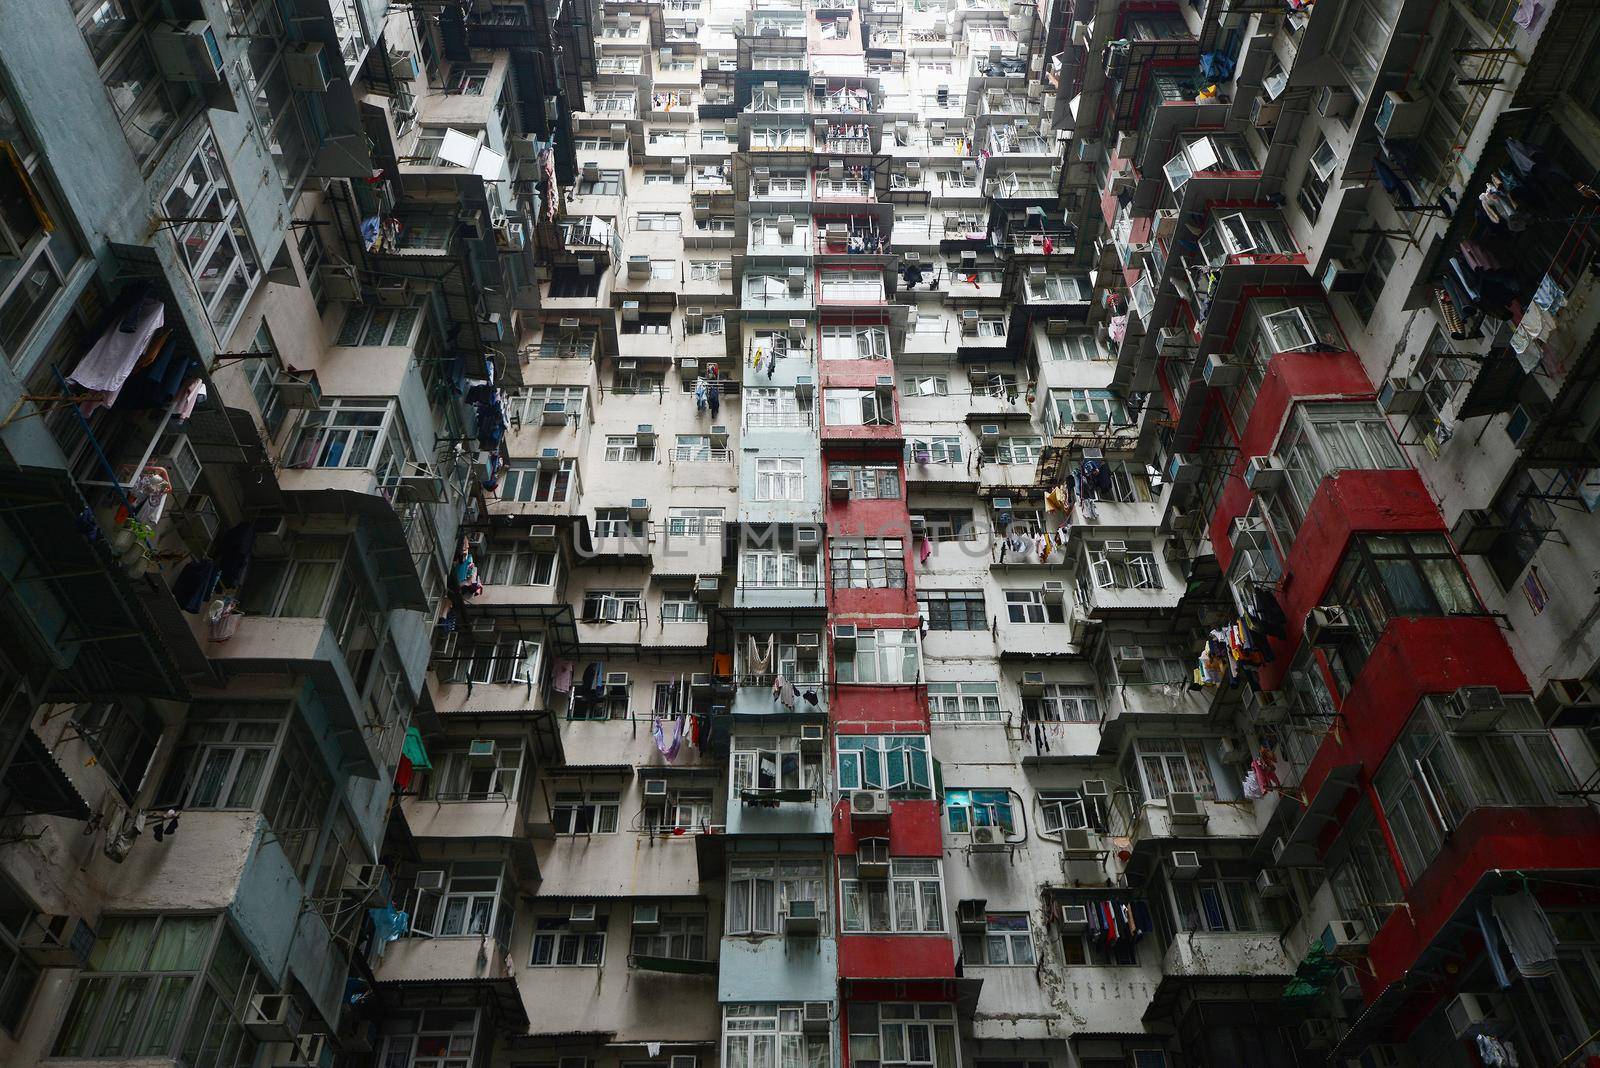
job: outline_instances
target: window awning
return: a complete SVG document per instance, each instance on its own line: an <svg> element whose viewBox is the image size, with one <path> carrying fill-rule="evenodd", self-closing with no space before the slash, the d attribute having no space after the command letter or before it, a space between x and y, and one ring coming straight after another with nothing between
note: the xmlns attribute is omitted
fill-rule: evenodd
<svg viewBox="0 0 1600 1068"><path fill-rule="evenodd" d="M18 748L10 764L6 767L0 792L11 803L29 814L55 816L78 820L88 820L90 808L55 759L49 748L31 728L22 737Z"/></svg>
<svg viewBox="0 0 1600 1068"><path fill-rule="evenodd" d="M1520 386L1526 374L1519 361L1513 354L1507 352L1502 355L1490 357L1483 362L1477 375L1457 413L1457 418L1462 419L1507 412L1518 405L1521 393Z"/></svg>

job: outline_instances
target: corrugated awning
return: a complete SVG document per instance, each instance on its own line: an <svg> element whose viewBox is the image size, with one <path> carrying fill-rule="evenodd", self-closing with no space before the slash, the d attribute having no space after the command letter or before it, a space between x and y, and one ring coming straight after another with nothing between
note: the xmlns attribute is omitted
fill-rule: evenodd
<svg viewBox="0 0 1600 1068"><path fill-rule="evenodd" d="M17 751L4 773L3 792L11 803L20 807L29 814L55 816L86 821L90 815L89 807L43 741L32 729L22 735Z"/></svg>
<svg viewBox="0 0 1600 1068"><path fill-rule="evenodd" d="M1462 419L1501 413L1512 410L1519 403L1521 383L1527 374L1513 354L1507 353L1485 359L1458 412L1458 417Z"/></svg>

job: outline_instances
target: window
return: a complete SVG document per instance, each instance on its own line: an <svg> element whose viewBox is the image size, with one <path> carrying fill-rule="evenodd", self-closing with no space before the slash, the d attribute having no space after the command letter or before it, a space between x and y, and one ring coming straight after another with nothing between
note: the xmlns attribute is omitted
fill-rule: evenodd
<svg viewBox="0 0 1600 1068"><path fill-rule="evenodd" d="M40 975L40 969L25 957L18 947L18 938L34 918L31 907L5 878L0 878L0 1027L16 1035Z"/></svg>
<svg viewBox="0 0 1600 1068"><path fill-rule="evenodd" d="M837 682L842 683L887 684L903 684L917 681L919 671L918 664L917 632L913 630L880 630L859 632L853 656L840 656L836 664Z"/></svg>
<svg viewBox="0 0 1600 1068"><path fill-rule="evenodd" d="M962 460L961 440L959 436L936 436L936 437L916 439L909 443L907 449L908 459L920 464L960 464Z"/></svg>
<svg viewBox="0 0 1600 1068"><path fill-rule="evenodd" d="M521 742L496 738L492 758L488 760L474 759L464 750L449 750L433 754L435 766L428 776L428 787L424 794L436 801L513 801L517 800L520 774L524 764L524 751Z"/></svg>
<svg viewBox="0 0 1600 1068"><path fill-rule="evenodd" d="M927 540L937 542L959 540L969 540L976 535L975 521L971 509L923 509L919 514L923 517Z"/></svg>
<svg viewBox="0 0 1600 1068"><path fill-rule="evenodd" d="M857 877L855 857L840 860L840 893L842 904L842 930L848 932L901 933L915 934L941 933L946 931L939 860L930 858L891 858L889 878L868 880ZM885 1062L890 1051L885 1049Z"/></svg>
<svg viewBox="0 0 1600 1068"><path fill-rule="evenodd" d="M601 170L595 178L589 179L580 177L575 192L580 196L618 196L621 191L622 176L620 170Z"/></svg>
<svg viewBox="0 0 1600 1068"><path fill-rule="evenodd" d="M1041 696L1022 698L1023 719L1052 722L1097 723L1101 717L1100 705L1094 687L1090 685L1059 683L1047 683Z"/></svg>
<svg viewBox="0 0 1600 1068"><path fill-rule="evenodd" d="M934 721L955 722L996 722L1004 718L998 695L998 684L993 682L929 682L927 686L930 716Z"/></svg>
<svg viewBox="0 0 1600 1068"><path fill-rule="evenodd" d="M663 597L660 610L660 619L662 623L691 623L704 622L708 618L707 611L689 588L676 588L663 591Z"/></svg>
<svg viewBox="0 0 1600 1068"><path fill-rule="evenodd" d="M1363 322L1369 322L1386 285L1389 275L1397 260L1394 248L1387 237L1382 234L1374 234L1367 247L1367 267L1359 287L1349 297L1351 304Z"/></svg>
<svg viewBox="0 0 1600 1068"><path fill-rule="evenodd" d="M850 1018L852 1044L864 1043L881 1052L881 1063L899 1068L956 1068L958 1061L958 1041L953 1020L953 1008L950 1004L921 1003L917 1004L886 1004L853 1006Z"/></svg>
<svg viewBox="0 0 1600 1068"><path fill-rule="evenodd" d="M1001 438L993 448L989 457L995 462L1005 464L1035 465L1042 452L1043 440L1042 436L1011 436Z"/></svg>
<svg viewBox="0 0 1600 1068"><path fill-rule="evenodd" d="M947 396L949 391L948 377L940 375L909 375L902 378L901 387L903 393L912 396Z"/></svg>
<svg viewBox="0 0 1600 1068"><path fill-rule="evenodd" d="M747 388L743 395L744 422L745 428L811 426L812 410L808 402L804 409L800 406L796 391L791 388L767 387Z"/></svg>
<svg viewBox="0 0 1600 1068"><path fill-rule="evenodd" d="M101 3L78 3L80 27L100 70L101 78L130 148L141 166L150 162L176 125L180 112L189 105L189 91L179 88L160 74L146 37L139 33L139 20L124 0L107 0Z"/></svg>
<svg viewBox="0 0 1600 1068"><path fill-rule="evenodd" d="M1397 616L1437 616L1476 614L1482 611L1460 564L1443 534L1371 534L1353 538L1325 602L1344 606L1354 622L1357 635L1328 653L1336 676L1347 689L1390 619Z"/></svg>
<svg viewBox="0 0 1600 1068"><path fill-rule="evenodd" d="M163 730L162 719L143 705L132 703L98 702L78 705L69 713L74 733L81 737L93 753L97 764L109 778L124 800L131 803L137 792ZM0 1006L4 1006L4 998L0 995Z"/></svg>
<svg viewBox="0 0 1600 1068"><path fill-rule="evenodd" d="M345 538L296 537L292 542L288 556L283 558L264 558L252 562L242 592L241 605L249 614L283 617L316 618L326 616L334 606L335 589L340 587L339 577L355 565L348 555L349 545Z"/></svg>
<svg viewBox="0 0 1600 1068"><path fill-rule="evenodd" d="M1349 844L1342 863L1331 869L1328 880L1341 916L1363 918L1373 932L1378 930L1393 910L1392 903L1403 900L1404 894L1388 844L1369 807L1363 802L1349 820L1345 837Z"/></svg>
<svg viewBox="0 0 1600 1068"><path fill-rule="evenodd" d="M1506 697L1507 708L1488 732L1449 732L1454 697L1430 696L1417 707L1408 726L1374 777L1374 787L1410 879L1416 880L1460 821L1473 809L1485 806L1535 807L1572 803L1573 778L1553 739L1527 698Z"/></svg>
<svg viewBox="0 0 1600 1068"><path fill-rule="evenodd" d="M1168 883L1181 931L1279 932L1283 920L1272 907L1258 896L1253 881L1242 877L1228 878L1199 878L1192 881L1173 881Z"/></svg>
<svg viewBox="0 0 1600 1068"><path fill-rule="evenodd" d="M1042 836L1059 838L1063 829L1092 827L1102 831L1106 825L1105 813L1098 798L1084 795L1078 790L1061 791L1042 791L1038 792L1039 832Z"/></svg>
<svg viewBox="0 0 1600 1068"><path fill-rule="evenodd" d="M801 752L798 737L740 734L732 740L730 761L732 794L741 797L747 794L797 791L815 794L822 788L821 758L817 754Z"/></svg>
<svg viewBox="0 0 1600 1068"><path fill-rule="evenodd" d="M1337 471L1349 469L1404 469L1409 466L1385 417L1372 405L1314 404L1298 404L1275 452L1287 469L1290 506L1296 521L1303 520L1318 487L1325 478Z"/></svg>
<svg viewBox="0 0 1600 1068"><path fill-rule="evenodd" d="M490 67L481 65L459 64L452 67L451 75L450 91L459 95L481 96L485 91L491 71Z"/></svg>
<svg viewBox="0 0 1600 1068"><path fill-rule="evenodd" d="M648 186L660 186L681 185L685 183L686 176L675 174L670 171L648 170L644 172L644 184Z"/></svg>
<svg viewBox="0 0 1600 1068"><path fill-rule="evenodd" d="M655 444L640 445L634 435L608 435L606 441L605 461L610 462L646 462L655 460Z"/></svg>
<svg viewBox="0 0 1600 1068"><path fill-rule="evenodd" d="M1026 913L988 913L985 918L985 932L962 935L962 959L965 964L983 966L1033 966L1036 962L1029 918Z"/></svg>
<svg viewBox="0 0 1600 1068"><path fill-rule="evenodd" d="M1130 422L1127 411L1120 396L1110 390L1098 389L1051 390L1051 395L1057 426L1068 426L1074 423L1107 424L1125 425Z"/></svg>
<svg viewBox="0 0 1600 1068"><path fill-rule="evenodd" d="M919 607L930 630L941 631L981 631L989 628L984 593L980 590L918 590Z"/></svg>
<svg viewBox="0 0 1600 1068"><path fill-rule="evenodd" d="M822 683L819 649L814 643L819 636L814 632L770 632L759 634L747 634L735 646L736 671L744 684L765 685L771 681L775 673L802 686Z"/></svg>
<svg viewBox="0 0 1600 1068"><path fill-rule="evenodd" d="M952 788L945 791L944 804L948 828L952 834L969 834L973 827L998 827L1009 837L1015 834L1017 829L1013 814L1013 796L1009 789L972 789Z"/></svg>
<svg viewBox="0 0 1600 1068"><path fill-rule="evenodd" d="M1139 589L1154 590L1162 588L1160 569L1151 543L1147 541L1124 541L1119 545L1103 540L1090 540L1085 543L1090 572L1094 586L1099 589Z"/></svg>
<svg viewBox="0 0 1600 1068"><path fill-rule="evenodd" d="M570 928L568 919L563 917L540 917L536 920L529 963L529 967L565 967L569 966L598 967L604 963L606 936L604 931L577 931Z"/></svg>
<svg viewBox="0 0 1600 1068"><path fill-rule="evenodd" d="M166 218L218 220L177 223L172 231L183 262L194 283L217 337L224 338L231 332L248 297L262 276L214 137L208 132L161 202Z"/></svg>
<svg viewBox="0 0 1600 1068"><path fill-rule="evenodd" d="M707 960L707 917L703 914L660 914L655 930L647 932L635 930L632 939L632 954L636 957L698 961Z"/></svg>
<svg viewBox="0 0 1600 1068"><path fill-rule="evenodd" d="M706 435L692 435L678 434L672 456L673 461L706 462L717 460L729 459L729 449L713 449L710 443L711 439Z"/></svg>
<svg viewBox="0 0 1600 1068"><path fill-rule="evenodd" d="M857 466L833 465L829 468L830 480L840 477L850 478L852 496L859 500L888 499L898 500L901 495L899 467L892 465L861 465Z"/></svg>
<svg viewBox="0 0 1600 1068"><path fill-rule="evenodd" d="M1243 142L1231 138L1203 137L1191 143L1181 145L1177 154L1168 161L1163 167L1170 188L1176 193L1196 173L1211 170L1227 172L1247 172L1259 170Z"/></svg>
<svg viewBox="0 0 1600 1068"><path fill-rule="evenodd" d="M1329 51L1339 63L1357 97L1363 99L1367 97L1376 79L1381 58L1393 31L1399 6L1397 0L1352 0L1339 8L1339 20L1334 30Z"/></svg>
<svg viewBox="0 0 1600 1068"><path fill-rule="evenodd" d="M550 585L554 580L557 556L554 551L538 551L525 544L492 543L479 562L480 575L485 585Z"/></svg>
<svg viewBox="0 0 1600 1068"><path fill-rule="evenodd" d="M499 500L506 501L545 503L565 503L573 488L575 461L563 458L555 469L536 465L513 463L506 467L499 492Z"/></svg>
<svg viewBox="0 0 1600 1068"><path fill-rule="evenodd" d="M336 468L363 469L376 467L381 450L380 446L388 437L395 421L392 401L360 398L324 399L324 407L304 412L291 453L289 466L293 468Z"/></svg>
<svg viewBox="0 0 1600 1068"><path fill-rule="evenodd" d="M803 1009L799 1004L777 1005L763 1002L759 1004L727 1004L725 1009L722 1064L734 1068L827 1068L830 1062L830 1039L828 1034L804 1034Z"/></svg>
<svg viewBox="0 0 1600 1068"><path fill-rule="evenodd" d="M626 334L642 334L667 335L671 333L671 313L659 313L641 312L634 318L624 320L621 333ZM625 371L618 370L615 383L619 392L625 391L637 393L659 391L662 387L663 376L661 372Z"/></svg>
<svg viewBox="0 0 1600 1068"><path fill-rule="evenodd" d="M1193 793L1208 799L1216 796L1205 750L1200 741L1192 739L1142 737L1136 740L1136 767L1143 786L1143 795L1148 800L1165 800L1170 792Z"/></svg>
<svg viewBox="0 0 1600 1068"><path fill-rule="evenodd" d="M890 355L888 332L884 327L857 328L848 326L824 325L821 331L821 354L824 359L885 359Z"/></svg>
<svg viewBox="0 0 1600 1068"><path fill-rule="evenodd" d="M931 791L930 762L927 737L923 736L842 736L837 739L837 787L842 792L860 789L885 789L900 795L927 796Z"/></svg>
<svg viewBox="0 0 1600 1068"><path fill-rule="evenodd" d="M537 677L537 667L541 644L538 640L524 639L512 634L503 634L498 639L461 645L459 655L446 670L449 674L447 681L505 685L517 683L526 684Z"/></svg>
<svg viewBox="0 0 1600 1068"><path fill-rule="evenodd" d="M804 460L799 458L763 458L756 459L755 501L764 502L787 501L801 501L805 500L804 487Z"/></svg>
<svg viewBox="0 0 1600 1068"><path fill-rule="evenodd" d="M1199 238L1201 257L1206 264L1213 267L1222 266L1230 257L1248 255L1291 255L1299 251L1289 231L1278 216L1245 215L1242 211L1218 216L1216 223Z"/></svg>
<svg viewBox="0 0 1600 1068"><path fill-rule="evenodd" d="M592 589L585 591L581 619L587 622L605 622L632 621L640 619L644 615L642 591L637 589Z"/></svg>
<svg viewBox="0 0 1600 1068"><path fill-rule="evenodd" d="M275 438L283 425L287 411L282 402L280 384L283 378L282 364L264 317L248 351L264 354L241 361L253 396L269 438Z"/></svg>
<svg viewBox="0 0 1600 1068"><path fill-rule="evenodd" d="M731 261L690 261L687 266L687 278L692 281L715 281L720 280L724 269L731 270Z"/></svg>
<svg viewBox="0 0 1600 1068"><path fill-rule="evenodd" d="M1049 358L1060 361L1092 361L1104 359L1093 333L1074 333L1062 335L1052 335L1048 339Z"/></svg>
<svg viewBox="0 0 1600 1068"><path fill-rule="evenodd" d="M663 231L678 232L682 230L682 222L681 215L676 213L658 213L642 212L635 216L635 228L640 231Z"/></svg>
<svg viewBox="0 0 1600 1068"><path fill-rule="evenodd" d="M470 1009L430 1009L419 1013L387 1016L385 1023L386 1033L379 1062L389 1068L464 1068L475 1063L475 1038L479 1028L477 1011Z"/></svg>
<svg viewBox="0 0 1600 1068"><path fill-rule="evenodd" d="M257 1043L245 1033L239 1015L252 994L269 989L241 943L218 915L103 916L89 964L78 974L66 1015L50 1054L56 1057L129 1059L139 1057L178 1058L181 1047L197 1049L203 1038L214 1057L212 1065L250 1065Z"/></svg>
<svg viewBox="0 0 1600 1068"><path fill-rule="evenodd" d="M722 530L722 509L718 507L696 506L671 506L668 513L666 531L669 536L701 536L720 537Z"/></svg>
<svg viewBox="0 0 1600 1068"><path fill-rule="evenodd" d="M652 260L650 266L651 270L650 279L658 281L673 281L676 277L676 260Z"/></svg>
<svg viewBox="0 0 1600 1068"><path fill-rule="evenodd" d="M1311 154L1306 172L1296 198L1297 202L1309 221L1316 222L1330 187L1332 174L1338 165L1337 154L1319 131L1316 145Z"/></svg>
<svg viewBox="0 0 1600 1068"><path fill-rule="evenodd" d="M791 901L807 900L814 903L819 917L825 914L829 895L826 880L826 862L822 860L779 860L750 858L730 861L727 883L727 935L769 935L779 933L780 916L786 915Z"/></svg>
<svg viewBox="0 0 1600 1068"><path fill-rule="evenodd" d="M557 792L551 808L552 821L557 835L614 834L618 828L620 797L617 791L593 791L585 792Z"/></svg>
<svg viewBox="0 0 1600 1068"><path fill-rule="evenodd" d="M824 419L831 426L859 426L863 425L890 426L894 424L894 412L892 394L876 390L835 388L826 391L824 397Z"/></svg>
<svg viewBox="0 0 1600 1068"><path fill-rule="evenodd" d="M1004 590L1008 621L1015 624L1063 623L1065 619L1063 604L1059 600L1047 601L1041 591L1033 589Z"/></svg>
<svg viewBox="0 0 1600 1068"><path fill-rule="evenodd" d="M882 272L875 270L860 270L825 268L820 273L819 282L820 298L825 301L850 302L881 302L884 298L884 285ZM880 358L887 355L886 351L882 356L861 358Z"/></svg>
<svg viewBox="0 0 1600 1068"><path fill-rule="evenodd" d="M506 396L505 406L508 419L525 424L538 423L547 412L552 415L559 414L570 422L575 422L586 409L586 391L584 387L552 387L526 387L509 392ZM558 409L551 411L550 405L560 405Z"/></svg>
<svg viewBox="0 0 1600 1068"><path fill-rule="evenodd" d="M897 538L832 538L829 543L831 578L833 588L874 589L882 588L905 589L906 579L903 539Z"/></svg>
<svg viewBox="0 0 1600 1068"><path fill-rule="evenodd" d="M761 544L747 545L741 549L739 581L741 585L750 588L789 588L794 587L817 588L818 582L816 554L810 552L802 553L798 551L793 529L786 529L774 533Z"/></svg>

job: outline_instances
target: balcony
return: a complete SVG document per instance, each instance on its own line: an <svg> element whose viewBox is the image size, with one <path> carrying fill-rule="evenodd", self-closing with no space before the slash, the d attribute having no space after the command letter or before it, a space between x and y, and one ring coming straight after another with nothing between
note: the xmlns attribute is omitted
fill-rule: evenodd
<svg viewBox="0 0 1600 1068"><path fill-rule="evenodd" d="M486 980L508 982L514 987L516 982L509 946L486 934L474 936L429 938L419 937L403 937L389 944L374 970L374 978L380 984L394 982L430 982L451 983L466 980Z"/></svg>
<svg viewBox="0 0 1600 1068"><path fill-rule="evenodd" d="M1163 979L1236 979L1241 976L1260 977L1293 975L1296 966L1286 953L1275 932L1221 932L1192 930L1177 933L1162 958Z"/></svg>
<svg viewBox="0 0 1600 1068"><path fill-rule="evenodd" d="M823 177L819 176L816 183L816 196L818 200L851 201L876 201L876 187L872 179L864 177L841 178Z"/></svg>
<svg viewBox="0 0 1600 1068"><path fill-rule="evenodd" d="M1081 611L1091 619L1147 616L1152 618L1176 609L1185 591L1185 584L1151 548L1131 548L1125 539L1099 538L1093 541L1086 541L1079 557L1075 588L1076 603Z"/></svg>

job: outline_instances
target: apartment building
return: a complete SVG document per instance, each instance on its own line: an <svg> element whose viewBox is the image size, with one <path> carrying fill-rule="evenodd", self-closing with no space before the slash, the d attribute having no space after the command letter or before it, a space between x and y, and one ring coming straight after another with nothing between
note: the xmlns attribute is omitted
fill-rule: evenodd
<svg viewBox="0 0 1600 1068"><path fill-rule="evenodd" d="M603 0L599 3L18 3L0 11L1 366L0 1062L340 1068L1137 1068L1575 1064L1600 1051L1600 841L1592 728L1600 704L1593 225L1600 149L1589 0L1140 0Z"/></svg>

